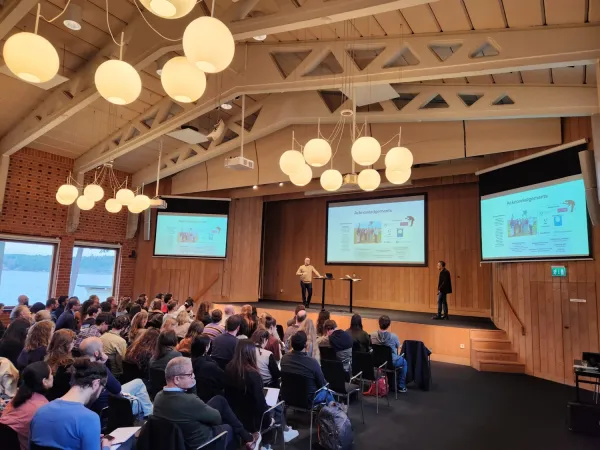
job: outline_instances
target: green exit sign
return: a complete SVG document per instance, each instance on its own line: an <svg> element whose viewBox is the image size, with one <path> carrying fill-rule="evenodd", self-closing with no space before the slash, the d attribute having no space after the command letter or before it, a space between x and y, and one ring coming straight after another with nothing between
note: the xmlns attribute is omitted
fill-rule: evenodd
<svg viewBox="0 0 600 450"><path fill-rule="evenodd" d="M565 266L551 266L552 277L566 277L567 275L567 270Z"/></svg>

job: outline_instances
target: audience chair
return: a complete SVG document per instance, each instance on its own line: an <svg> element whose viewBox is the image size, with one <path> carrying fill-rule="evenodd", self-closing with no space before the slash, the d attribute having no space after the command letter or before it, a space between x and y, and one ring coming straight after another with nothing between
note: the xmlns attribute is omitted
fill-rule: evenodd
<svg viewBox="0 0 600 450"><path fill-rule="evenodd" d="M385 362L379 366L375 366L375 365L372 353L362 352L353 352L353 358L352 362L353 374L359 376L357 381L360 381L361 392L364 392L364 383L367 382L369 386L375 383L376 387L376 405L377 415L379 410L378 407L379 398L378 393L378 381L382 376L386 376L385 373L381 376L378 369L384 369L388 362ZM390 406L389 395L386 395L388 406Z"/></svg>
<svg viewBox="0 0 600 450"><path fill-rule="evenodd" d="M336 353L333 348L326 346L319 346L320 355L320 359L323 360L329 360L333 361L337 360L337 356Z"/></svg>
<svg viewBox="0 0 600 450"><path fill-rule="evenodd" d="M226 450L227 441L227 437L228 431L224 431L222 432L205 443L199 446L196 450L207 448L210 446L211 450L216 450L220 447L217 445L217 441L222 440L223 446L222 445L223 450ZM211 444L215 444L214 446Z"/></svg>
<svg viewBox="0 0 600 450"><path fill-rule="evenodd" d="M129 427L133 426L135 421L130 400L124 397L117 395L109 395L108 398L107 423L106 430L109 433L120 427Z"/></svg>
<svg viewBox="0 0 600 450"><path fill-rule="evenodd" d="M126 361L122 361L123 372L120 378L121 384L125 384L135 379L146 379L147 375L142 372L139 368L137 364L132 362Z"/></svg>
<svg viewBox="0 0 600 450"><path fill-rule="evenodd" d="M20 445L17 433L9 426L4 424L0 424L0 441L2 444L2 450L20 450Z"/></svg>
<svg viewBox="0 0 600 450"><path fill-rule="evenodd" d="M166 384L165 370L156 368L149 368L149 378L150 384L149 395L152 401L153 401L157 393L161 391Z"/></svg>
<svg viewBox="0 0 600 450"><path fill-rule="evenodd" d="M309 401L308 381L307 377L300 375L287 372L282 372L282 380L281 397L287 406L289 408L303 412L310 413L310 444L309 448L312 449L312 440L313 418L316 414L315 407L325 403L314 403L314 398L319 392L328 388L328 384L319 389L312 395L312 399Z"/></svg>
<svg viewBox="0 0 600 450"><path fill-rule="evenodd" d="M230 360L222 358L211 356L211 357L218 365L222 370L225 370L227 365L230 361Z"/></svg>
<svg viewBox="0 0 600 450"><path fill-rule="evenodd" d="M141 429L137 442L136 450L186 450L185 442L180 428L175 423L151 415Z"/></svg>
<svg viewBox="0 0 600 450"><path fill-rule="evenodd" d="M265 415L267 415L279 406L281 406L284 412L285 410L285 401L280 401L280 402L266 410L262 415L261 420L261 424L259 430L261 436L274 430L275 430L275 435L274 444L277 438L277 434L278 424L273 423L273 425L269 425L267 428L263 429L263 424L265 419ZM282 414L283 423L281 424L282 432L283 450L285 450L285 439L283 431L285 427L285 414Z"/></svg>
<svg viewBox="0 0 600 450"><path fill-rule="evenodd" d="M277 324L276 327L277 333L281 341L283 341L284 337L284 330L282 325L281 324Z"/></svg>
<svg viewBox="0 0 600 450"><path fill-rule="evenodd" d="M350 382L346 382L346 372L345 372L342 361L337 361L321 360L321 367L326 380L329 384L329 388L333 393L334 396L340 397L346 401L348 408L350 405L350 397L354 394L356 394L361 406L362 422L365 423L364 415L362 391L361 386L351 383L355 380L360 379L362 372L360 372L350 378Z"/></svg>
<svg viewBox="0 0 600 450"><path fill-rule="evenodd" d="M402 368L396 368L393 363L392 353L392 349L386 345L374 344L372 345L373 351L374 364L380 367L383 363L387 363L384 370L388 374L394 374L394 382L392 387L390 382L390 389L393 388L395 393L395 399L398 400L398 373Z"/></svg>

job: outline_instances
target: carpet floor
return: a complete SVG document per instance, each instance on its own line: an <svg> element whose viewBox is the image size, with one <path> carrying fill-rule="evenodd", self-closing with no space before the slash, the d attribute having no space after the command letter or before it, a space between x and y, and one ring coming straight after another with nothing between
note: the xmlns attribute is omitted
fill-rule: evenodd
<svg viewBox="0 0 600 450"><path fill-rule="evenodd" d="M356 450L389 450L393 449L430 450L586 450L600 449L600 439L573 434L566 427L566 403L574 399L574 388L523 375L478 372L470 367L432 362L433 388L427 393L413 387L405 394L400 394L397 401L390 392L390 408L384 399L380 400L379 415L375 415L375 398L365 397L364 404L366 425L361 423L360 404L353 402L350 407L350 415L354 428ZM306 450L309 446L308 419L306 414L289 411L286 416L289 424L300 431L300 436L285 446L289 450ZM280 440L275 448L282 448ZM313 445L317 435L314 431Z"/></svg>

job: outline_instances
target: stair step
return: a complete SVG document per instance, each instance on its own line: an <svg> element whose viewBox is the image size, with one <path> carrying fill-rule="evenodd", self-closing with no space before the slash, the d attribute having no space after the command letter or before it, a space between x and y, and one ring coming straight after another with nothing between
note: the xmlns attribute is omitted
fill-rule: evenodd
<svg viewBox="0 0 600 450"><path fill-rule="evenodd" d="M518 356L517 352L507 350L489 349L473 349L473 352L475 352L475 358L480 361L483 360L507 361L518 362Z"/></svg>
<svg viewBox="0 0 600 450"><path fill-rule="evenodd" d="M514 373L525 373L525 364L523 363L511 361L480 360L479 360L478 363L478 370L482 371L491 372Z"/></svg>
<svg viewBox="0 0 600 450"><path fill-rule="evenodd" d="M512 350L512 345L510 340L506 339L475 338L471 338L471 346L473 349L482 350L494 349L497 350L506 350L508 351Z"/></svg>
<svg viewBox="0 0 600 450"><path fill-rule="evenodd" d="M470 339L508 339L506 332L502 330L481 330L472 329L470 332Z"/></svg>

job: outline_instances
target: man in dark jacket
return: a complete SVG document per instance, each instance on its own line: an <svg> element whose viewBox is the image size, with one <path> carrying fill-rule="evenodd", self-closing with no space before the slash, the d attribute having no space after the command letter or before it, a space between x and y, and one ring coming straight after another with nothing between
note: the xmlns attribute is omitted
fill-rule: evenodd
<svg viewBox="0 0 600 450"><path fill-rule="evenodd" d="M80 311L80 303L78 297L71 297L68 302L66 306L65 310L57 320L56 325L55 331L62 329L71 329L77 333L78 329L77 322L75 318L75 312Z"/></svg>
<svg viewBox="0 0 600 450"><path fill-rule="evenodd" d="M211 343L210 337L206 336L196 336L191 346L192 364L197 384L196 387L196 393L204 402L208 402L212 397L223 394L224 382L224 372L215 361L210 358L207 353Z"/></svg>
<svg viewBox="0 0 600 450"><path fill-rule="evenodd" d="M452 289L450 272L446 268L446 263L443 261L438 261L437 267L439 272L438 291L438 311L437 315L432 318L435 320L449 319L448 313L447 294L452 294Z"/></svg>
<svg viewBox="0 0 600 450"><path fill-rule="evenodd" d="M352 360L353 338L349 333L337 327L337 323L333 320L328 320L324 322L323 330L328 339L323 339L319 346L328 346L332 348L336 355L337 359L343 363L344 369L350 375L352 364Z"/></svg>

